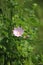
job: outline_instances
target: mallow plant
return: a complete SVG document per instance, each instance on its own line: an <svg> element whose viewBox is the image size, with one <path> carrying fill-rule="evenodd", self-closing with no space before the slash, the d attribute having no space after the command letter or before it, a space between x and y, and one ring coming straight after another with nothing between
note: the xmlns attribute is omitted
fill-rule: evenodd
<svg viewBox="0 0 43 65"><path fill-rule="evenodd" d="M39 21L35 13L35 9L33 9L38 7L32 4L35 4L33 2L29 0L30 1L26 0L6 0L6 7L5 5L3 2L4 6L4 7L2 7L3 12L3 13L0 14L0 53L1 55L0 56L2 56L2 61L4 58L3 65L35 65L35 62L32 61L33 58L34 60L33 55L35 58L34 54L35 56L36 48L36 42L38 38L37 33L38 33L38 29ZM4 10L3 8L5 7L5 9L6 9L8 10ZM38 62L37 60L36 65Z"/></svg>

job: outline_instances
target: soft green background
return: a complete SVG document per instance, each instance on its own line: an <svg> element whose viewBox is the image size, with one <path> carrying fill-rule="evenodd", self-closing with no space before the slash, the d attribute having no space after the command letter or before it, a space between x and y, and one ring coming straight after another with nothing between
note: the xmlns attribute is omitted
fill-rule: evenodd
<svg viewBox="0 0 43 65"><path fill-rule="evenodd" d="M43 65L43 1L41 0L0 0L0 65ZM22 37L17 37L13 35L12 30L15 28L13 27L18 27L18 26L22 27L24 29L24 33Z"/></svg>

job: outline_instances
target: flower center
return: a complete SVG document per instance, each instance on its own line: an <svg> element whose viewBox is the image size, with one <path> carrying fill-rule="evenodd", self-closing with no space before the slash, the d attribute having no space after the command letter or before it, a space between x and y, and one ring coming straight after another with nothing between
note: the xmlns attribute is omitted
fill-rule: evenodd
<svg viewBox="0 0 43 65"><path fill-rule="evenodd" d="M19 30L18 32L17 32L19 36L20 34Z"/></svg>

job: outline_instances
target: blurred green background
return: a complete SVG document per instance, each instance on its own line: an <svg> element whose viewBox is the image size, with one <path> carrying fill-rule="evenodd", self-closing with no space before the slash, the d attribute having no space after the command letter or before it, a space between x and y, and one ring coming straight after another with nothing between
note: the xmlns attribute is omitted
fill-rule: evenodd
<svg viewBox="0 0 43 65"><path fill-rule="evenodd" d="M0 65L43 65L43 0L0 0ZM22 27L24 29L24 33L22 37L17 37L13 35L12 30L15 28L13 27L18 27L18 26Z"/></svg>

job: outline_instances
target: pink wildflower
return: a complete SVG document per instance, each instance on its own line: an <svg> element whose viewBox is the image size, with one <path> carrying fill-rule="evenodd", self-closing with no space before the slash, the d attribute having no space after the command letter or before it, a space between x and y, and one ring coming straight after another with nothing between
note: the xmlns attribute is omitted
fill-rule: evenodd
<svg viewBox="0 0 43 65"><path fill-rule="evenodd" d="M21 27L17 27L19 28L14 28L13 33L14 35L18 37L22 36L22 35L24 31Z"/></svg>

